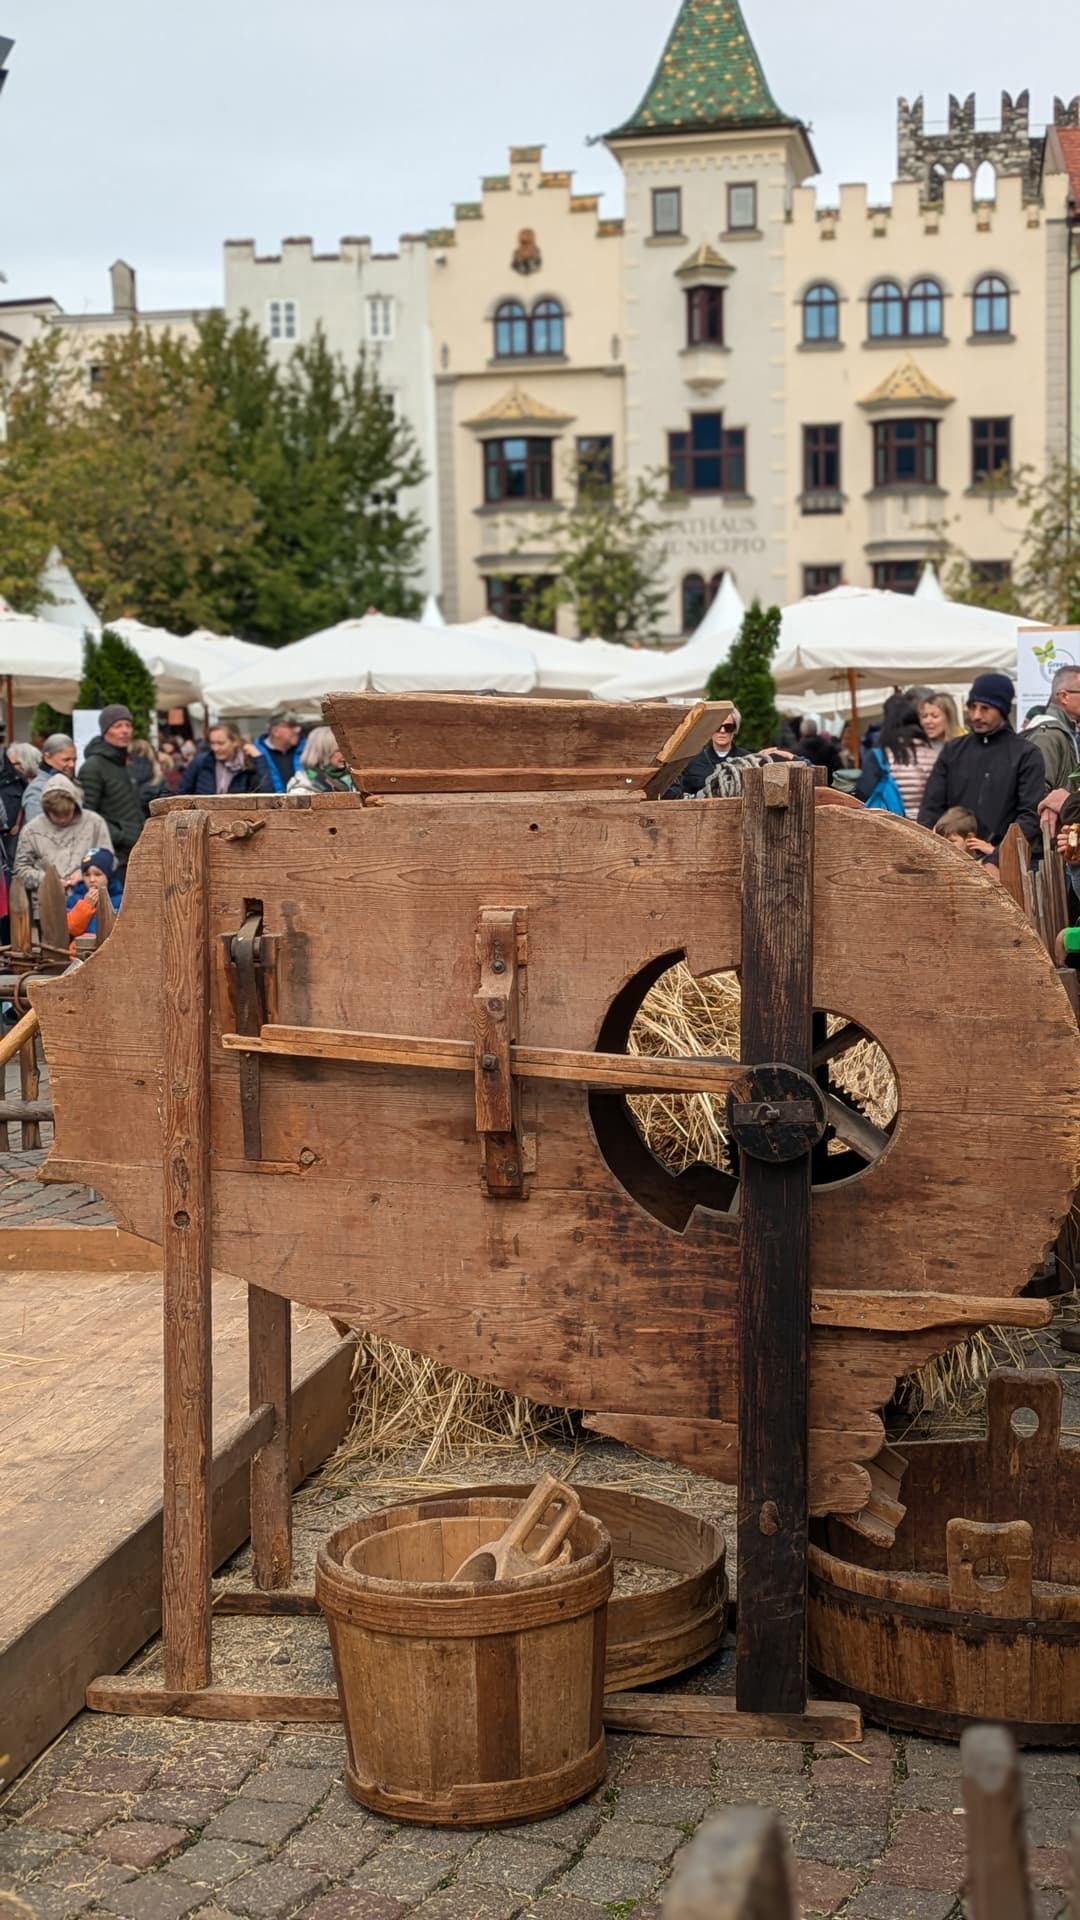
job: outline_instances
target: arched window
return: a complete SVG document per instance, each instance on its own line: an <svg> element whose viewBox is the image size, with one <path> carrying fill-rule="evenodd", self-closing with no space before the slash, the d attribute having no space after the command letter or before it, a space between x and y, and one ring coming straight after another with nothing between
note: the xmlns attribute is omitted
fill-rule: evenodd
<svg viewBox="0 0 1080 1920"><path fill-rule="evenodd" d="M497 310L495 318L495 357L527 356L529 350L529 322L524 306L515 300L502 303Z"/></svg>
<svg viewBox="0 0 1080 1920"><path fill-rule="evenodd" d="M979 166L974 176L973 189L973 200L978 201L994 201L996 197L996 169L992 161L984 160Z"/></svg>
<svg viewBox="0 0 1080 1920"><path fill-rule="evenodd" d="M839 338L839 297L833 286L820 282L809 288L803 300L803 339L805 343L836 342Z"/></svg>
<svg viewBox="0 0 1080 1920"><path fill-rule="evenodd" d="M711 607L719 592L726 576L725 571L720 571L713 576L709 582L707 596L707 606Z"/></svg>
<svg viewBox="0 0 1080 1920"><path fill-rule="evenodd" d="M564 352L565 329L563 306L555 299L544 299L537 302L533 310L531 321L531 354L536 355L558 355Z"/></svg>
<svg viewBox="0 0 1080 1920"><path fill-rule="evenodd" d="M943 298L941 286L934 279L920 279L913 284L908 297L906 332L910 338L937 337L943 333Z"/></svg>
<svg viewBox="0 0 1080 1920"><path fill-rule="evenodd" d="M704 577L698 573L692 573L684 576L681 589L682 605L682 631L688 634L696 630L704 618L707 607L707 589Z"/></svg>
<svg viewBox="0 0 1080 1920"><path fill-rule="evenodd" d="M893 281L880 281L872 288L869 300L869 330L871 339L902 338L905 330L905 303L901 288Z"/></svg>
<svg viewBox="0 0 1080 1920"><path fill-rule="evenodd" d="M1010 333L1010 318L1011 298L1008 286L1004 279L995 274L982 277L975 286L973 298L973 330L976 335L1006 334Z"/></svg>

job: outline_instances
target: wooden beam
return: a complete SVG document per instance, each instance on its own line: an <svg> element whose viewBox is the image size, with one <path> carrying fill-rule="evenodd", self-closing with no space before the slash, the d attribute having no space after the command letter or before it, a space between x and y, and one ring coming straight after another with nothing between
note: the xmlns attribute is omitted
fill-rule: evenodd
<svg viewBox="0 0 1080 1920"><path fill-rule="evenodd" d="M607 1694L604 1701L604 1725L611 1730L680 1737L807 1742L837 1740L849 1742L862 1740L862 1715L858 1708L843 1702L812 1702L801 1712L744 1712L731 1697L627 1692Z"/></svg>
<svg viewBox="0 0 1080 1920"><path fill-rule="evenodd" d="M990 1324L1039 1328L1049 1325L1053 1318L1053 1307L1049 1301L1019 1297L977 1297L939 1293L907 1293L819 1290L812 1293L812 1321L815 1326L863 1328L875 1331L908 1331L973 1324L983 1326Z"/></svg>
<svg viewBox="0 0 1080 1920"><path fill-rule="evenodd" d="M254 1580L258 1588L272 1590L287 1586L292 1570L292 1515L289 1465L290 1443L292 1360L291 1329L291 1301L253 1286L248 1288L249 1394L253 1416L266 1406L271 1410L271 1431L253 1457L250 1481L251 1532Z"/></svg>
<svg viewBox="0 0 1080 1920"><path fill-rule="evenodd" d="M163 828L163 990L165 1066L162 1115L164 1310L164 1465L162 1626L166 1685L185 1691L208 1686L211 1675L211 1519L212 1399L211 1256L209 1109L209 1034L210 1012L208 900L209 859L208 814L203 810L168 817Z"/></svg>
<svg viewBox="0 0 1080 1920"><path fill-rule="evenodd" d="M740 1603L737 1632L736 1698L741 1713L802 1715L807 1700L808 1431L809 1414L811 1155L772 1164L745 1153L740 1157L742 1254L738 1309L739 1397L738 1539ZM742 1057L745 1062L779 1062L808 1075L812 1068L813 998L814 769L794 765L746 769L742 805Z"/></svg>
<svg viewBox="0 0 1080 1920"><path fill-rule="evenodd" d="M512 1072L523 1079L576 1083L592 1088L631 1092L706 1092L721 1096L737 1089L746 1079L745 1069L737 1063L692 1057L633 1056L513 1045L510 1051ZM256 1038L230 1032L221 1036L225 1051L298 1059L330 1059L381 1066L400 1066L417 1070L475 1073L475 1046L471 1041L267 1025Z"/></svg>
<svg viewBox="0 0 1080 1920"><path fill-rule="evenodd" d="M1028 1876L1022 1787L1015 1743L1004 1726L984 1725L967 1728L961 1738L961 1758L968 1864L966 1889L967 1910L973 1920L1030 1920L1033 1910Z"/></svg>
<svg viewBox="0 0 1080 1920"><path fill-rule="evenodd" d="M796 1904L791 1854L781 1819L776 1812L761 1807L743 1806L729 1808L706 1822L698 1830L689 1846L680 1852L664 1900L664 1920L795 1920L800 1908Z"/></svg>
<svg viewBox="0 0 1080 1920"><path fill-rule="evenodd" d="M212 1721L275 1721L301 1723L337 1723L343 1718L337 1694L259 1693L224 1687L209 1687L188 1691L139 1683L138 1676L106 1676L91 1683L87 1690L86 1705L94 1710L138 1717L174 1716Z"/></svg>

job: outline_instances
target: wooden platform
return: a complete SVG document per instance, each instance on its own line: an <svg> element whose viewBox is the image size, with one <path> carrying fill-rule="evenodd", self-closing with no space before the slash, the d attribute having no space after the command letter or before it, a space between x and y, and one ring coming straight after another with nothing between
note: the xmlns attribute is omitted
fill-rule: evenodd
<svg viewBox="0 0 1080 1920"><path fill-rule="evenodd" d="M30 1762L81 1708L89 1679L122 1666L158 1629L160 1612L162 1302L158 1250L111 1229L0 1231L0 1756L0 1774L8 1781ZM243 1432L248 1413L246 1288L225 1278L215 1283L215 1566L247 1537L247 1442ZM351 1352L321 1313L294 1311L294 1485L319 1465L338 1442L347 1422Z"/></svg>

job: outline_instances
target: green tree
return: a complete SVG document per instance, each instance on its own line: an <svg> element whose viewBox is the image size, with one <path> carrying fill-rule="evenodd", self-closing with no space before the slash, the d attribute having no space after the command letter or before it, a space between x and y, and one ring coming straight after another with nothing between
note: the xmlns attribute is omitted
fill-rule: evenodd
<svg viewBox="0 0 1080 1920"><path fill-rule="evenodd" d="M980 490L990 498L997 496L994 509L1004 531L1018 541L1009 578L988 579L978 566L955 547L943 575L943 585L952 599L1013 614L1057 626L1080 624L1080 470L1059 459L1041 476L1030 466L991 477Z"/></svg>
<svg viewBox="0 0 1080 1920"><path fill-rule="evenodd" d="M572 607L578 635L625 643L649 640L657 635L668 597L661 578L665 534L655 511L668 492L660 474L609 480L592 475L588 468L574 464L568 473L567 498L539 525L526 529L514 550L514 558L525 558L538 541L557 558L558 574L551 585L538 590L526 610L526 623L554 628L559 607Z"/></svg>
<svg viewBox="0 0 1080 1920"><path fill-rule="evenodd" d="M130 612L149 622L184 629L219 623L226 603L221 581L256 539L256 515L250 494L227 471L227 430L192 347L168 334L155 337L137 326L105 342L91 378L82 353L53 330L29 347L21 376L7 399L8 439L0 449L0 588L17 606L32 607L40 597L35 580L51 544L57 542L105 620Z"/></svg>
<svg viewBox="0 0 1080 1920"><path fill-rule="evenodd" d="M414 581L425 531L418 515L402 506L401 495L422 482L425 470L408 423L396 415L392 397L380 384L376 366L363 356L352 366L330 352L321 330L282 364L273 356L268 342L246 318L233 325L217 314L202 323L197 359L227 430L226 472L252 497L260 528L258 541L238 557L228 576L229 630L271 644L282 644L375 606L387 614L410 616L420 611L421 598Z"/></svg>
<svg viewBox="0 0 1080 1920"><path fill-rule="evenodd" d="M70 713L64 714L55 709L47 701L42 701L34 708L30 722L29 737L32 742L37 743L58 732L71 734L72 718Z"/></svg>
<svg viewBox="0 0 1080 1920"><path fill-rule="evenodd" d="M83 656L83 673L77 705L81 708L98 709L110 704L124 704L131 711L136 738L149 735L151 718L157 706L155 680L135 650L112 630L104 629L99 641L88 634L84 637Z"/></svg>
<svg viewBox="0 0 1080 1920"><path fill-rule="evenodd" d="M775 605L765 610L756 598L746 613L727 660L715 668L707 683L706 694L709 699L731 700L739 709L742 719L739 735L740 746L756 750L773 743L779 735L780 719L775 702L776 689L770 668L780 639L781 609Z"/></svg>

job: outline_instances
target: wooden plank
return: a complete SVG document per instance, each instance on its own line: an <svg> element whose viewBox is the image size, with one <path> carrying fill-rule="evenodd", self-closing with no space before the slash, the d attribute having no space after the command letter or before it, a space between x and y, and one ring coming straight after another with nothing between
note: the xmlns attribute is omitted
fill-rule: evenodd
<svg viewBox="0 0 1080 1920"><path fill-rule="evenodd" d="M1001 883L1007 893L1026 915L1026 897L1024 881L1023 857L1027 849L1027 842L1019 826L1013 822L1002 841L998 853L998 864Z"/></svg>
<svg viewBox="0 0 1080 1920"><path fill-rule="evenodd" d="M806 1699L811 1160L809 1155L779 1166L743 1154L741 1172L742 1271L738 1307L739 1399L737 1702L742 1712L802 1714ZM808 1075L812 1068L814 805L812 768L769 766L744 774L742 884L742 1056L745 1061L780 1061Z"/></svg>
<svg viewBox="0 0 1080 1920"><path fill-rule="evenodd" d="M164 1406L164 1543L162 1612L165 1671L168 1685L186 1690L208 1685L211 1675L211 1570L210 1471L212 1452L211 1243L210 1239L208 817L200 811L171 818L165 824L163 973L166 1069L163 1118Z"/></svg>
<svg viewBox="0 0 1080 1920"><path fill-rule="evenodd" d="M36 907L43 945L53 949L56 954L64 954L69 950L70 938L67 923L65 890L63 880L55 868L48 866L37 892Z"/></svg>
<svg viewBox="0 0 1080 1920"><path fill-rule="evenodd" d="M213 1602L214 1617L314 1617L321 1613L314 1591L290 1590L251 1590L225 1586L215 1591Z"/></svg>
<svg viewBox="0 0 1080 1920"><path fill-rule="evenodd" d="M989 1297L962 1297L941 1293L909 1293L833 1290L814 1290L810 1304L813 1325L874 1329L881 1331L919 1329L950 1326L994 1324L1040 1328L1050 1324L1054 1310L1048 1301L1019 1297L1005 1300Z"/></svg>
<svg viewBox="0 0 1080 1920"><path fill-rule="evenodd" d="M679 1855L664 1898L664 1920L795 1920L798 1914L790 1851L779 1814L761 1807L746 1806L728 1809L704 1823Z"/></svg>
<svg viewBox="0 0 1080 1920"><path fill-rule="evenodd" d="M343 1718L337 1694L257 1693L222 1687L209 1687L193 1692L143 1685L133 1676L102 1676L87 1687L86 1705L93 1710L138 1717L173 1716L207 1721L244 1722L268 1721L305 1724L337 1723Z"/></svg>
<svg viewBox="0 0 1080 1920"><path fill-rule="evenodd" d="M250 1481L251 1531L255 1585L270 1591L287 1586L292 1570L292 1521L290 1481L291 1365L291 1309L288 1301L253 1286L248 1291L249 1389L251 1412L269 1406L272 1416L272 1431L253 1459Z"/></svg>
<svg viewBox="0 0 1080 1920"><path fill-rule="evenodd" d="M845 1702L810 1702L802 1712L752 1712L740 1710L733 1698L722 1696L634 1693L611 1693L604 1699L604 1721L608 1730L693 1738L795 1741L860 1741L863 1735L861 1710Z"/></svg>
<svg viewBox="0 0 1080 1920"><path fill-rule="evenodd" d="M52 1120L51 1101L40 1102L40 1077L37 1054L38 1038L35 1030L20 1051L19 1062L21 1101L4 1104L9 1108L5 1117L21 1121L21 1144L23 1151L39 1150L41 1143L40 1122L42 1118Z"/></svg>
<svg viewBox="0 0 1080 1920"><path fill-rule="evenodd" d="M0 1231L0 1271L60 1271L74 1275L86 1272L161 1272L161 1251L158 1245L111 1227L2 1227Z"/></svg>
<svg viewBox="0 0 1080 1920"><path fill-rule="evenodd" d="M544 769L574 769L581 786L581 775L598 769L653 768L672 735L672 709L656 704L419 694L398 696L334 693L324 700L324 714L351 766L359 771L360 783L371 791L367 770L426 769L429 773L467 769ZM711 707L711 731L727 711L728 702Z"/></svg>
<svg viewBox="0 0 1080 1920"><path fill-rule="evenodd" d="M29 955L33 942L33 925L29 896L24 883L18 875L13 875L9 885L9 927L11 948L15 953Z"/></svg>
<svg viewBox="0 0 1080 1920"><path fill-rule="evenodd" d="M157 1273L86 1271L76 1265L0 1270L0 1348L14 1357L0 1367L0 1440L6 1464L0 1480L0 1534L6 1547L0 1569L0 1691L8 1778L25 1768L83 1706L87 1684L100 1672L120 1668L154 1635L160 1623L162 1546L161 1423L161 1254L156 1248ZM215 1427L213 1561L220 1567L248 1534L248 1460L273 1420L267 1409L253 1420L247 1413L246 1287L224 1277L215 1282ZM296 1316L292 1485L309 1475L339 1443L348 1425L352 1350L319 1315ZM117 1240L111 1230L41 1230L41 1238L84 1242L91 1232Z"/></svg>
<svg viewBox="0 0 1080 1920"><path fill-rule="evenodd" d="M721 1096L741 1086L746 1072L740 1065L686 1057L626 1056L565 1049L544 1049L517 1044L510 1047L511 1072L521 1078L633 1092L705 1092ZM368 1034L266 1025L257 1038L224 1032L221 1044L226 1051L298 1059L340 1060L361 1064L410 1067L419 1071L474 1072L475 1043L419 1036Z"/></svg>
<svg viewBox="0 0 1080 1920"><path fill-rule="evenodd" d="M613 767L468 767L448 769L365 767L351 769L359 791L365 794L399 796L430 794L513 793L574 791L585 792L608 789L645 793L655 778L654 766L634 767L624 764Z"/></svg>
<svg viewBox="0 0 1080 1920"><path fill-rule="evenodd" d="M1015 1743L1003 1726L980 1726L966 1729L960 1741L968 1862L966 1888L967 1908L972 1920L1031 1920L1033 1909L1027 1867L1022 1785Z"/></svg>

